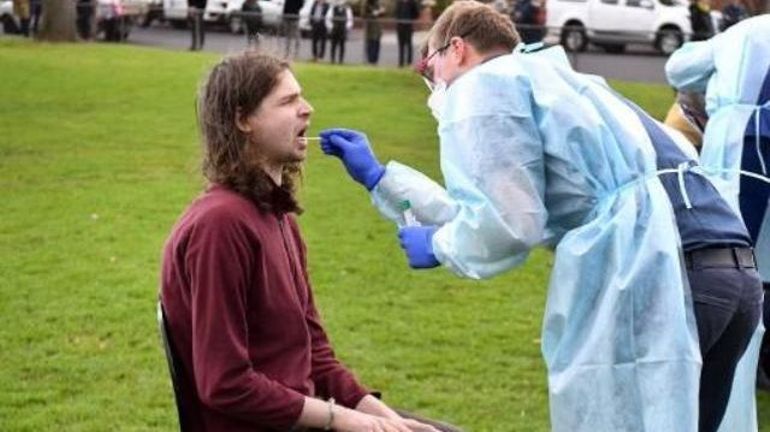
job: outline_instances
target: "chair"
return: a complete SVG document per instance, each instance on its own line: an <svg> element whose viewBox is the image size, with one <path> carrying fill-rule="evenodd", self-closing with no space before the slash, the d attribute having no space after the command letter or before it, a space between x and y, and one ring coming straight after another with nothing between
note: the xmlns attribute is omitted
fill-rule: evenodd
<svg viewBox="0 0 770 432"><path fill-rule="evenodd" d="M169 330L166 315L162 303L158 300L157 307L157 318L160 335L166 358L174 392L176 407L177 407L180 429L181 432L186 432L191 430L190 423L190 418L188 415L188 408L183 400L183 393L182 375L183 367L180 361L173 343Z"/></svg>

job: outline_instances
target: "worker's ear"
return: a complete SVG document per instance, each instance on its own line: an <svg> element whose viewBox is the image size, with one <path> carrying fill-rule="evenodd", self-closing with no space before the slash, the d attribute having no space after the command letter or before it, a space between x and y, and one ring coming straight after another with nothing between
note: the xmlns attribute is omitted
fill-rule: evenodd
<svg viewBox="0 0 770 432"><path fill-rule="evenodd" d="M449 53L458 64L462 64L467 54L467 49L468 43L462 38L458 36L453 36L449 41Z"/></svg>
<svg viewBox="0 0 770 432"><path fill-rule="evenodd" d="M455 36L450 39L451 48L450 50L454 59L458 65L464 65L468 60L469 51L472 47L465 39Z"/></svg>

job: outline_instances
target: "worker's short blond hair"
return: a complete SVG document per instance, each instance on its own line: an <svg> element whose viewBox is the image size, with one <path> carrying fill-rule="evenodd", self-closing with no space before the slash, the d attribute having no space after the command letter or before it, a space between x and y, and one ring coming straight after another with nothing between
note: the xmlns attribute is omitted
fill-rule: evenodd
<svg viewBox="0 0 770 432"><path fill-rule="evenodd" d="M494 10L491 6L472 0L461 0L452 4L441 14L432 28L427 41L433 43L434 47L442 47L448 44L452 37L459 36L468 42L481 54L497 49L513 50L520 40L512 22L509 17Z"/></svg>

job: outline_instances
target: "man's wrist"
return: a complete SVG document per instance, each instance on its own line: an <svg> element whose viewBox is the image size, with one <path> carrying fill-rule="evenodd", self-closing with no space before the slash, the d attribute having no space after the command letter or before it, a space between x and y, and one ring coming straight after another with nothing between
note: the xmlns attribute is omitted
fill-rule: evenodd
<svg viewBox="0 0 770 432"><path fill-rule="evenodd" d="M328 416L327 421L323 429L323 430L328 431L332 430L332 428L335 418L335 400L333 397L328 400Z"/></svg>
<svg viewBox="0 0 770 432"><path fill-rule="evenodd" d="M392 419L397 419L401 417L386 404L376 397L370 394L368 394L362 399L356 407L356 411L375 416Z"/></svg>

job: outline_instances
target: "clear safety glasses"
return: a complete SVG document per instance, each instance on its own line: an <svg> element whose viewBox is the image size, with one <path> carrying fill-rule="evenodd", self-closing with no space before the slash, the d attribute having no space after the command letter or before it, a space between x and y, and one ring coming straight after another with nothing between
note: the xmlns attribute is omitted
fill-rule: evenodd
<svg viewBox="0 0 770 432"><path fill-rule="evenodd" d="M437 55L447 50L451 46L453 35L446 44L436 49L431 53L427 55L422 59L417 66L417 72L421 75L429 89L432 91L435 87L434 72L434 68L430 65L430 61ZM475 30L475 26L458 36L459 38L464 39L470 35Z"/></svg>

